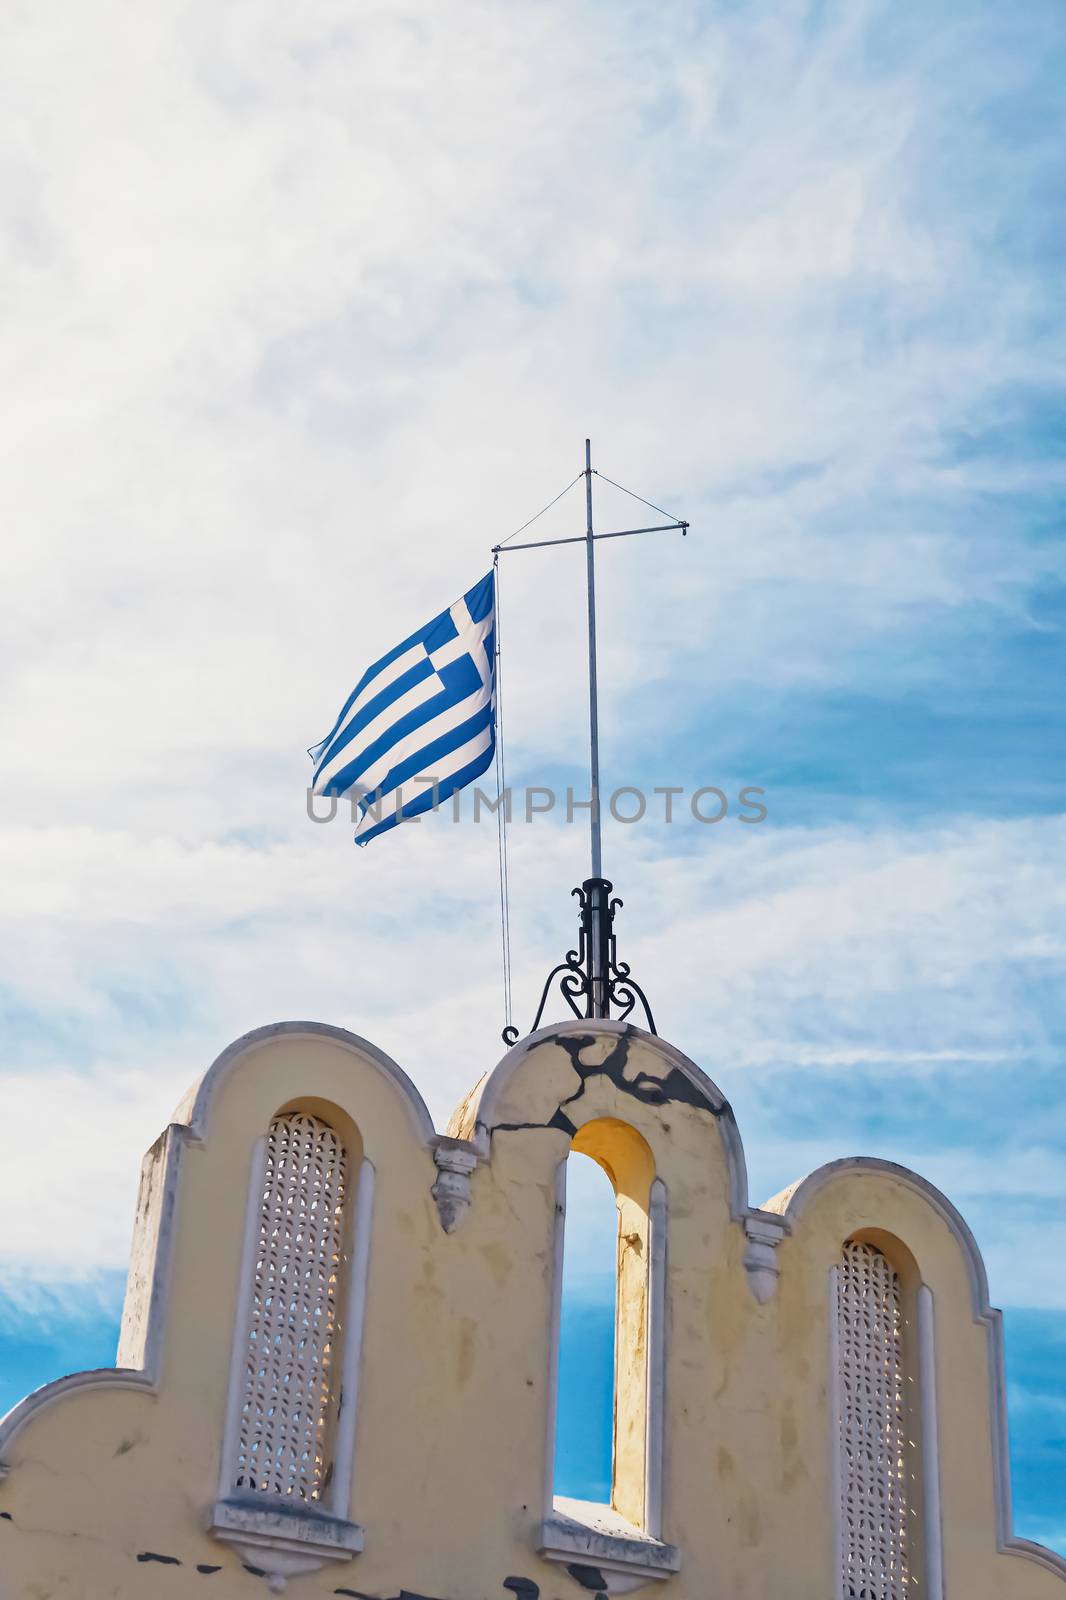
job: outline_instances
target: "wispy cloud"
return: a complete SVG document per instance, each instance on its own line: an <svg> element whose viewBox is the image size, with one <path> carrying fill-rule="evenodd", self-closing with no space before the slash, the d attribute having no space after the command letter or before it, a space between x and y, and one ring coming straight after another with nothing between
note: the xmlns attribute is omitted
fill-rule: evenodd
<svg viewBox="0 0 1066 1600"><path fill-rule="evenodd" d="M1064 19L1054 0L1025 0L1007 16L968 0L934 19L916 3L709 5L538 4L322 3L286 13L241 0L223 10L168 2L140 12L16 7L5 17L3 345L9 368L0 499L8 589L0 731L14 777L4 804L0 1087L18 1125L49 1128L47 1171L32 1140L11 1142L0 1175L0 1255L28 1279L123 1263L138 1159L187 1083L232 1036L279 1015L319 1015L375 1037L415 1074L440 1119L499 1048L493 832L435 820L360 851L302 815L307 748L361 668L479 574L488 550L573 476L586 432L605 471L691 518L693 533L601 547L602 750L608 781L766 786L766 824L610 829L607 863L627 901L618 930L668 1032L736 1101L758 1196L848 1146L913 1161L962 1201L989 1255L994 1292L1019 1304L1051 1294L1030 1223L1060 1203L1064 963L1061 687L1066 668L1061 290ZM585 727L580 556L566 552L511 557L502 574L511 777L581 783ZM546 824L512 834L516 982L525 1022L546 963L571 940L567 890L585 874L583 831ZM598 480L603 526L632 506ZM574 496L539 526L574 532Z"/></svg>

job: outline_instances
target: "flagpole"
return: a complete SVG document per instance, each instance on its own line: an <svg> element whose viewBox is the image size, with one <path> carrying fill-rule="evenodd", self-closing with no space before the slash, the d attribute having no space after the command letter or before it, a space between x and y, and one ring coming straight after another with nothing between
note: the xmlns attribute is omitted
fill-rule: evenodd
<svg viewBox="0 0 1066 1600"><path fill-rule="evenodd" d="M615 954L614 915L622 901L611 898L613 885L603 876L601 831L594 541L672 530L688 534L688 520L676 519L649 526L594 533L593 517L591 442L585 439L585 470L545 507L508 537L513 540L586 477L586 533L514 544L506 540L492 547L493 555L585 542L586 550L589 686L591 874L574 893L581 903L579 950L572 950L548 975L531 1031L537 1030L555 980L575 1016L581 1016L578 1000L584 998L586 1018L610 1018L612 1003L625 1019L638 1002L642 1007L651 1033L656 1030L648 1002L626 963L619 963ZM617 483L614 487L667 518L669 513ZM519 1029L509 1023L501 1036L510 1047L518 1040Z"/></svg>
<svg viewBox="0 0 1066 1600"><path fill-rule="evenodd" d="M589 672L590 726L591 877L584 885L583 917L588 935L588 971L587 1016L595 1018L609 1017L610 977L609 969L610 921L609 898L612 886L602 876L596 630L594 533L592 493L591 442L585 439L586 510L587 514L586 543Z"/></svg>
<svg viewBox="0 0 1066 1600"><path fill-rule="evenodd" d="M601 825L599 807L599 755L595 580L591 453L590 439L585 440L586 509L587 515L586 549L590 711L590 788L591 810L591 876L599 879L602 875Z"/></svg>

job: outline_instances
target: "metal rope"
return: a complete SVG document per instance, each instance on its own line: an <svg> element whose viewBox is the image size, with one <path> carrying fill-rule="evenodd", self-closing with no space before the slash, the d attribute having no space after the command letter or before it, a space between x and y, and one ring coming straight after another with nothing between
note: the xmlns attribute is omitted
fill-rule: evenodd
<svg viewBox="0 0 1066 1600"><path fill-rule="evenodd" d="M630 490L600 472L596 469L592 469L593 473L632 498L676 522L681 521L670 512Z"/></svg>
<svg viewBox="0 0 1066 1600"><path fill-rule="evenodd" d="M564 497L585 475L582 471L552 500L525 523L505 539L501 541L500 547L507 544L542 516Z"/></svg>
<svg viewBox="0 0 1066 1600"><path fill-rule="evenodd" d="M501 620L498 554L494 559L495 599L496 735L496 755L498 858L500 894L502 967L505 1028L510 1029L512 1022L512 1003L508 856L505 806L506 782L502 688Z"/></svg>

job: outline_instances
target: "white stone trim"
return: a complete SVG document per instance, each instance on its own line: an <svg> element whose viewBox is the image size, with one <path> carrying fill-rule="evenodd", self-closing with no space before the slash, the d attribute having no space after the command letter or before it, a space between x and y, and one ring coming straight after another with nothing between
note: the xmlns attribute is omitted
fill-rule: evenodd
<svg viewBox="0 0 1066 1600"><path fill-rule="evenodd" d="M348 1562L363 1549L363 1529L329 1514L268 1503L268 1496L244 1497L240 1493L215 1504L208 1529L211 1535L234 1548L245 1563L258 1566L266 1575L268 1589L273 1593L284 1592L289 1578L315 1572L330 1562Z"/></svg>
<svg viewBox="0 0 1066 1600"><path fill-rule="evenodd" d="M658 1177L652 1181L649 1199L649 1242L647 1298L646 1367L645 1526L646 1533L657 1539L661 1537L662 1519L664 1424L665 1412L668 1197L665 1183Z"/></svg>
<svg viewBox="0 0 1066 1600"><path fill-rule="evenodd" d="M1066 1558L1037 1543L1013 1534L1012 1521L1002 1314L989 1303L987 1273L976 1241L962 1216L942 1192L918 1174L898 1164L872 1157L849 1157L826 1164L764 1204L762 1210L780 1212L795 1228L804 1210L817 1193L837 1178L865 1174L891 1178L911 1189L937 1213L955 1239L968 1271L973 1319L985 1329L990 1395L993 1476L996 1518L995 1533L997 1551L1031 1560L1062 1577L1066 1577Z"/></svg>
<svg viewBox="0 0 1066 1600"><path fill-rule="evenodd" d="M844 1600L842 1562L843 1533L842 1497L840 1366L839 1311L839 1267L835 1264L829 1268L827 1276L828 1346L829 1359L828 1387L831 1439L831 1505L833 1600Z"/></svg>
<svg viewBox="0 0 1066 1600"><path fill-rule="evenodd" d="M664 1579L680 1569L680 1553L676 1547L665 1543L629 1523L609 1506L559 1496L539 1529L538 1553L547 1560L569 1564L577 1563L597 1568L605 1579L605 1588L610 1593L626 1593L655 1579Z"/></svg>
<svg viewBox="0 0 1066 1600"><path fill-rule="evenodd" d="M759 1305L768 1302L776 1293L780 1271L777 1259L777 1248L791 1231L786 1220L781 1216L750 1208L741 1219L747 1241L743 1262L751 1292Z"/></svg>
<svg viewBox="0 0 1066 1600"><path fill-rule="evenodd" d="M226 1407L221 1447L217 1499L225 1499L231 1491L230 1471L238 1440L242 1395L242 1375L247 1355L252 1294L256 1262L260 1204L263 1191L267 1154L267 1139L263 1135L253 1147L249 1170L242 1242L237 1282L237 1295L228 1378Z"/></svg>
<svg viewBox="0 0 1066 1600"><path fill-rule="evenodd" d="M6 1448L29 1419L68 1394L85 1389L108 1389L141 1391L150 1394L155 1393L158 1385L143 1371L119 1368L100 1368L71 1374L49 1382L22 1399L0 1419L0 1449ZM4 1480L12 1470L11 1465L0 1459L0 1481Z"/></svg>
<svg viewBox="0 0 1066 1600"><path fill-rule="evenodd" d="M431 1190L443 1231L452 1233L463 1220L471 1202L471 1176L478 1163L478 1152L469 1142L438 1135L433 1141L433 1155L438 1174Z"/></svg>
<svg viewBox="0 0 1066 1600"><path fill-rule="evenodd" d="M365 1157L360 1166L355 1195L355 1225L346 1313L342 1329L344 1345L340 1379L341 1404L337 1423L334 1462L334 1476L328 1499L335 1515L346 1519L350 1514L356 1438L372 1232L375 1168Z"/></svg>
<svg viewBox="0 0 1066 1600"><path fill-rule="evenodd" d="M921 1464L923 1511L923 1533L925 1549L925 1600L943 1600L943 1530L941 1509L934 1297L931 1290L924 1282L917 1289L917 1314L919 1390L921 1417Z"/></svg>
<svg viewBox="0 0 1066 1600"><path fill-rule="evenodd" d="M364 1057L386 1077L400 1093L420 1142L429 1148L435 1136L433 1121L423 1099L413 1082L394 1060L367 1040L339 1027L310 1021L284 1021L255 1029L237 1039L222 1052L184 1098L175 1113L173 1121L187 1124L193 1137L202 1142L209 1122L213 1100L239 1060L259 1046L275 1039L305 1037L334 1042Z"/></svg>
<svg viewBox="0 0 1066 1600"><path fill-rule="evenodd" d="M165 1293L168 1275L158 1271L157 1264L170 1249L177 1190L175 1169L184 1146L181 1130L170 1124L142 1158L116 1362L119 1367L142 1370L154 1366L154 1346L164 1321L159 1301Z"/></svg>
<svg viewBox="0 0 1066 1600"><path fill-rule="evenodd" d="M549 1519L553 1510L554 1480L560 1351L567 1182L567 1157L563 1157L556 1167L554 1183L554 1202L552 1228L551 1287L548 1368L546 1384L546 1435L543 1494L543 1516Z"/></svg>

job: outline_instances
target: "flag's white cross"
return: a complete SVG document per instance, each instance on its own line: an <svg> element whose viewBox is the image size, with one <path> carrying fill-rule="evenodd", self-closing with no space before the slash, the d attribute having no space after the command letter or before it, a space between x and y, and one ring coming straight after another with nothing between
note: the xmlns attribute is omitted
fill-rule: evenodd
<svg viewBox="0 0 1066 1600"><path fill-rule="evenodd" d="M465 599L460 599L449 608L449 613L457 631L458 636L434 650L427 652L435 671L468 654L472 657L486 691L492 691L492 667L485 645L492 627L492 613L477 624L473 621Z"/></svg>

